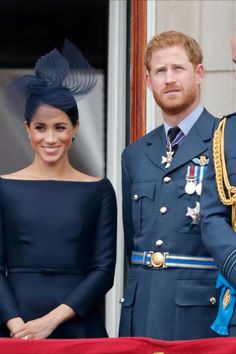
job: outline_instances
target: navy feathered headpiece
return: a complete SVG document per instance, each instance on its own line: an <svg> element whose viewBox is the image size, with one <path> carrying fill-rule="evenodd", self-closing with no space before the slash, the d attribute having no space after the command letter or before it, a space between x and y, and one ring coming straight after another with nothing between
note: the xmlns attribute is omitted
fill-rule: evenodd
<svg viewBox="0 0 236 354"><path fill-rule="evenodd" d="M12 108L16 114L24 117L27 122L31 121L33 115L38 107L42 104L47 104L60 109L67 113L74 124L78 119L78 113L76 101L80 100L92 90L96 84L95 71L78 49L72 43L66 39L61 53L56 49L38 59L35 66L35 75L25 75L15 80L8 88L6 92L6 97L11 110Z"/></svg>

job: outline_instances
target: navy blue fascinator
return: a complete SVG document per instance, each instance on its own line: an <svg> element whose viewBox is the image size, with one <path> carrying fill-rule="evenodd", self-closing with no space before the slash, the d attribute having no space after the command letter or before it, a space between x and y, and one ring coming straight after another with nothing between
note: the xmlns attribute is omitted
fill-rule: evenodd
<svg viewBox="0 0 236 354"><path fill-rule="evenodd" d="M95 71L78 49L72 43L66 39L63 46L61 53L56 49L41 57L37 61L34 69L36 75L25 75L13 81L6 91L6 98L10 109L19 116L24 117L28 124L31 120L33 115L40 105L45 104L55 107L67 113L73 124L76 124L78 117L77 101L83 98L93 89L96 84L96 80Z"/></svg>

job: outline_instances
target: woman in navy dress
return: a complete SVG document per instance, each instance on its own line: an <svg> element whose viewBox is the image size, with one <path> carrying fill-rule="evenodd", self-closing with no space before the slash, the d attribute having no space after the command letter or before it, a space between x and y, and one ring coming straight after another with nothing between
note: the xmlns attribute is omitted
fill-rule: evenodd
<svg viewBox="0 0 236 354"><path fill-rule="evenodd" d="M73 168L68 159L68 152L78 128L78 112L75 98L86 94L95 86L95 80L88 62L70 42L66 41L62 54L55 50L40 58L35 65L35 75L21 77L12 84L7 93L8 101L19 111L24 101L26 126L32 147L35 153L34 160L28 167L0 178L0 336L6 337L30 339L45 338L83 338L108 336L99 309L99 302L113 284L116 248L116 202L114 190L109 180L86 175ZM78 68L84 69L78 77Z"/></svg>

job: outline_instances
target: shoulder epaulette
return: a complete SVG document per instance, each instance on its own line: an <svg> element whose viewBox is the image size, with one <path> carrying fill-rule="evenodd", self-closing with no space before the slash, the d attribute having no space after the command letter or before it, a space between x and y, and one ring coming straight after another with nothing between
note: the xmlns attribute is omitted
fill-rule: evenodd
<svg viewBox="0 0 236 354"><path fill-rule="evenodd" d="M221 117L221 120L225 118L227 118L227 119L232 117L236 117L236 112L231 113L226 115L223 115L222 119Z"/></svg>

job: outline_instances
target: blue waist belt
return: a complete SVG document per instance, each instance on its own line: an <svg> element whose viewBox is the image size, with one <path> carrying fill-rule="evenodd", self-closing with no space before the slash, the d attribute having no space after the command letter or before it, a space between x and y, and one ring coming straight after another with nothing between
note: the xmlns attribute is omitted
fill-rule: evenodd
<svg viewBox="0 0 236 354"><path fill-rule="evenodd" d="M203 257L178 255L170 254L167 252L162 253L160 252L145 251L143 252L132 251L131 262L133 264L141 265L145 265L152 268L156 268L160 269L172 267L173 268L190 268L197 269L216 270L217 268L216 264L213 258L207 257Z"/></svg>

